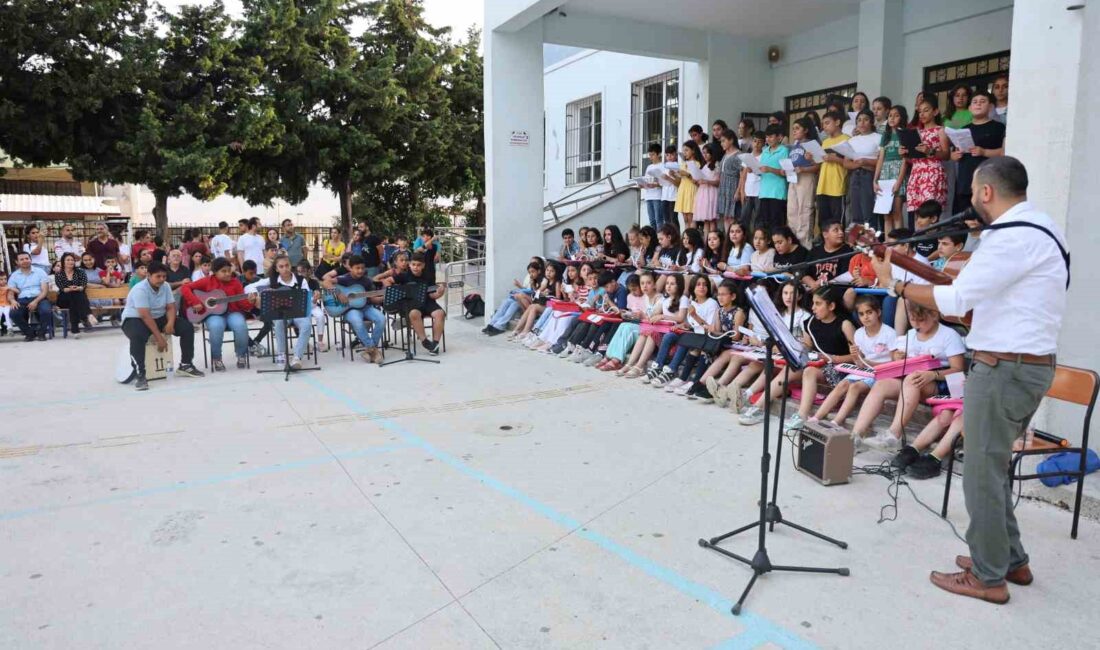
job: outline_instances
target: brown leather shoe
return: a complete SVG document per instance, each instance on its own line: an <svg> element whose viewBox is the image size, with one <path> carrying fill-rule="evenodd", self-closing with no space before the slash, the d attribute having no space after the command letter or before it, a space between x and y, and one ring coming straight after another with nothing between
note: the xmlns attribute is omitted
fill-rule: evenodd
<svg viewBox="0 0 1100 650"><path fill-rule="evenodd" d="M1023 586L1029 585L1033 582L1034 578L1027 563L1017 568L1009 571L1004 578L1009 582ZM967 571L972 571L973 562L970 556L958 555L956 558L956 566Z"/></svg>
<svg viewBox="0 0 1100 650"><path fill-rule="evenodd" d="M933 571L930 575L930 581L938 587L952 593L975 598L997 604L1007 603L1009 599L1009 593L1006 585L1002 584L990 587L985 585L967 570L955 573L944 573Z"/></svg>

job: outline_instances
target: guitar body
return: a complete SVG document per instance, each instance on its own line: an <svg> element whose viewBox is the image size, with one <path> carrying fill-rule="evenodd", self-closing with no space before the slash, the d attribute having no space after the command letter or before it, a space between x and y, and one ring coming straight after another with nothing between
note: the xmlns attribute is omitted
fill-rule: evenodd
<svg viewBox="0 0 1100 650"><path fill-rule="evenodd" d="M196 324L201 323L207 316L226 313L228 309L228 302L217 302L220 300L224 300L227 296L225 292L221 290L206 291L194 290L195 297L204 305L205 309L200 313L196 312L193 307L188 307L186 311L186 316L191 323Z"/></svg>
<svg viewBox="0 0 1100 650"><path fill-rule="evenodd" d="M337 285L329 292L325 292L323 299L323 304L328 314L334 317L342 315L352 308L361 309L367 306L368 302L367 291L361 285L343 286ZM341 294L345 296L349 296L347 303L343 303L338 300L336 294Z"/></svg>

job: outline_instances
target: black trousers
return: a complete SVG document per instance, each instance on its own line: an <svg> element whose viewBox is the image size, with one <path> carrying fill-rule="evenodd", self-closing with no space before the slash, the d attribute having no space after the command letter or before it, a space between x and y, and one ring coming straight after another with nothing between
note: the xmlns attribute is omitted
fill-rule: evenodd
<svg viewBox="0 0 1100 650"><path fill-rule="evenodd" d="M575 345L595 351L598 347L601 340L609 340L617 328L618 323L607 322L598 324L577 321L572 329L572 333L567 340Z"/></svg>
<svg viewBox="0 0 1100 650"><path fill-rule="evenodd" d="M766 231L770 233L774 232L779 226L786 225L787 204L786 200L765 198L761 198L759 202L756 215L754 229L763 227Z"/></svg>
<svg viewBox="0 0 1100 650"><path fill-rule="evenodd" d="M90 313L90 304L84 291L77 292L59 292L57 302L58 306L69 311L70 327L73 333L78 333L80 329L81 324L85 324Z"/></svg>
<svg viewBox="0 0 1100 650"><path fill-rule="evenodd" d="M844 221L844 196L831 196L818 194L816 198L817 208L817 225L819 232L823 224L835 222L840 223L843 227Z"/></svg>
<svg viewBox="0 0 1100 650"><path fill-rule="evenodd" d="M140 318L129 317L125 319L122 325L122 330L129 340L131 363L140 376L145 374L145 348L149 339L152 335L151 331ZM181 355L180 365L190 365L193 359L194 349L194 326L185 318L176 317L173 334L180 339ZM167 321L166 315L154 320L162 333Z"/></svg>

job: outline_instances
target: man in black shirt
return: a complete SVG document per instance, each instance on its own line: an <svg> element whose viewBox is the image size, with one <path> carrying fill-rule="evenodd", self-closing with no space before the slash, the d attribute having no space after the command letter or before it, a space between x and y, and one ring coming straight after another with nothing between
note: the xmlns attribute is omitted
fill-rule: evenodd
<svg viewBox="0 0 1100 650"><path fill-rule="evenodd" d="M852 249L844 242L844 232L840 223L834 221L822 225L822 244L814 247L809 253L808 261L822 260L808 268L802 280L804 286L811 290L828 283L847 271L852 253ZM837 255L844 255L843 257L825 260Z"/></svg>
<svg viewBox="0 0 1100 650"><path fill-rule="evenodd" d="M414 283L428 285L427 299L421 305L409 310L409 318L413 329L425 349L432 355L439 355L439 341L443 336L446 313L436 301L443 295L443 288L435 284L433 275L429 275L426 270L428 256L421 250L412 255L408 271L395 275L395 284L400 285ZM430 316L432 320L432 341L427 338L423 322L426 316Z"/></svg>
<svg viewBox="0 0 1100 650"><path fill-rule="evenodd" d="M183 258L182 252L176 248L168 254L167 273L166 279L172 291L176 292L185 282L190 282L192 271L182 264Z"/></svg>
<svg viewBox="0 0 1100 650"><path fill-rule="evenodd" d="M966 152L956 150L951 152L951 159L958 161L958 171L955 185L956 191L952 212L958 213L970 207L972 202L971 185L975 170L986 158L1003 156L1006 128L1003 123L993 120L990 115L994 105L993 97L987 91L977 91L971 99L969 109L973 117L972 123L966 127L970 130L975 146Z"/></svg>
<svg viewBox="0 0 1100 650"><path fill-rule="evenodd" d="M364 222L359 225L359 229L362 243L362 248L361 255L366 265L366 272L367 276L372 278L382 272L382 239L376 235L372 234L369 224Z"/></svg>

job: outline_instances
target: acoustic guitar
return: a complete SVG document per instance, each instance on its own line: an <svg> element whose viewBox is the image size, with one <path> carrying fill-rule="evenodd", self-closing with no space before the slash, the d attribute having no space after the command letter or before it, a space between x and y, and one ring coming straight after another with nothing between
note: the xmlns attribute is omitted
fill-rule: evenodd
<svg viewBox="0 0 1100 650"><path fill-rule="evenodd" d="M943 271L939 271L911 257L898 254L892 255L891 260L893 264L912 274L925 280L934 285L950 285L969 261L970 253L960 252L948 258ZM847 234L848 242L853 249L868 255L873 255L880 259L885 259L886 245L878 241L876 232L865 225L856 223L850 226ZM970 328L972 314L969 312L961 318L941 315L941 320Z"/></svg>
<svg viewBox="0 0 1100 650"><path fill-rule="evenodd" d="M323 294L322 303L327 313L334 317L342 315L350 309L362 309L366 307L370 298L385 296L385 290L368 291L361 285L342 286L338 285L330 290L324 290ZM346 303L340 301L336 295L342 295L347 299Z"/></svg>
<svg viewBox="0 0 1100 650"><path fill-rule="evenodd" d="M222 290L217 289L210 291L195 290L193 293L203 307L203 311L199 312L193 307L188 307L186 311L186 317L192 324L199 324L209 316L225 314L228 310L229 304L248 298L246 294L229 296Z"/></svg>

